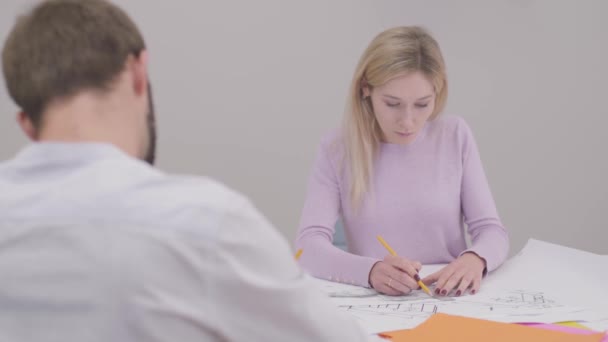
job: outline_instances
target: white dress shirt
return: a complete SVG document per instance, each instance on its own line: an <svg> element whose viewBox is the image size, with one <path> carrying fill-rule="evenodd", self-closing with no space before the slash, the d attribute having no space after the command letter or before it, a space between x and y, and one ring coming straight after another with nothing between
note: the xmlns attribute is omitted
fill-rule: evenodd
<svg viewBox="0 0 608 342"><path fill-rule="evenodd" d="M13 159L0 164L0 341L170 341L174 342L203 341L363 341L369 339L359 325L337 310L314 286L310 278L297 266L287 243L246 198L207 178L168 175L128 156L111 145L96 144L36 143L25 148Z"/></svg>

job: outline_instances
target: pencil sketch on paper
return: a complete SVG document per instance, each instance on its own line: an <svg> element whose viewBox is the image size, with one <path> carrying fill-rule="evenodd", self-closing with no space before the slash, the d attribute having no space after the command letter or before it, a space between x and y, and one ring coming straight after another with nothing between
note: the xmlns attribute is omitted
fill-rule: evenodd
<svg viewBox="0 0 608 342"><path fill-rule="evenodd" d="M544 308L551 308L560 306L562 305L558 304L553 300L547 299L544 293L540 292L532 292L521 290L516 290L508 293L501 297L492 298L495 303L499 305L506 305L512 307L516 307L535 308L539 309Z"/></svg>
<svg viewBox="0 0 608 342"><path fill-rule="evenodd" d="M431 300L450 301L455 300L451 297L446 296L442 297L434 297L429 295L421 290L415 290L406 295L400 296L390 296L386 295L378 294L378 299L383 300L389 302L404 302L426 300Z"/></svg>
<svg viewBox="0 0 608 342"><path fill-rule="evenodd" d="M323 292L330 297L353 297L357 298L370 297L375 297L379 295L374 289L345 284L333 282L318 279L314 279L315 283L321 290Z"/></svg>
<svg viewBox="0 0 608 342"><path fill-rule="evenodd" d="M372 297L388 301L396 301L400 302L405 301L413 301L433 298L421 290L415 290L406 295L400 296L394 296L382 295L372 288L368 288L352 285L328 281L318 279L314 279L316 285L323 292L330 297L340 298L341 297L354 297L359 298ZM442 300L452 300L448 297L440 298Z"/></svg>
<svg viewBox="0 0 608 342"><path fill-rule="evenodd" d="M384 331L381 329L404 329L413 328L424 321L435 313L442 313L494 320L504 322L518 322L551 320L556 314L563 317L581 312L579 308L574 308L563 305L547 297L545 293L536 291L516 290L507 290L498 292L457 297L450 301L444 301L424 295L396 297L386 300L386 296L379 295L367 298L341 298L335 299L338 309L354 316L371 332Z"/></svg>
<svg viewBox="0 0 608 342"><path fill-rule="evenodd" d="M367 314L371 313L378 316L385 316L398 317L408 319L419 317L427 317L433 314L437 313L437 306L429 303L405 303L401 304L389 304L367 305L348 305L342 306L339 308L356 316L361 313Z"/></svg>

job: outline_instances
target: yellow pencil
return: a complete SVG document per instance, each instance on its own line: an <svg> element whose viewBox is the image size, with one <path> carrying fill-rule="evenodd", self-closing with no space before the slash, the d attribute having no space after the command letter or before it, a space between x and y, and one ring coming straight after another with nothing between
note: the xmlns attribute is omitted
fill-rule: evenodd
<svg viewBox="0 0 608 342"><path fill-rule="evenodd" d="M299 260L299 259L303 252L303 249L299 249L296 253L295 256L295 260Z"/></svg>
<svg viewBox="0 0 608 342"><path fill-rule="evenodd" d="M414 274L414 278L417 283L422 289L423 291L429 295L429 296L434 297L431 292L428 288L422 281L418 274ZM377 238L380 243L385 247L392 256L397 256L396 252L392 249L384 239L379 235L378 234Z"/></svg>
<svg viewBox="0 0 608 342"><path fill-rule="evenodd" d="M397 256L396 252L392 249L384 239L379 235L378 234L377 238L380 243L385 247L392 256Z"/></svg>

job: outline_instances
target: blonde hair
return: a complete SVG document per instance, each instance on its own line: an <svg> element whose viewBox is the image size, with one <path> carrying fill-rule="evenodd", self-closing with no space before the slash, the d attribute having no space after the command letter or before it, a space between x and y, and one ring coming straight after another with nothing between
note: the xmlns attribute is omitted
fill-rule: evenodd
<svg viewBox="0 0 608 342"><path fill-rule="evenodd" d="M415 26L397 27L386 30L374 38L363 54L356 69L349 92L349 96L343 130L346 164L350 171L350 196L353 206L357 208L365 195L370 190L373 171L373 164L381 141L382 133L374 115L370 97L363 96L363 86L367 85L371 89L384 84L394 78L413 72L418 71L425 75L434 87L435 93L435 107L430 119L434 119L444 108L447 97L447 81L444 61L438 43L425 29Z"/></svg>

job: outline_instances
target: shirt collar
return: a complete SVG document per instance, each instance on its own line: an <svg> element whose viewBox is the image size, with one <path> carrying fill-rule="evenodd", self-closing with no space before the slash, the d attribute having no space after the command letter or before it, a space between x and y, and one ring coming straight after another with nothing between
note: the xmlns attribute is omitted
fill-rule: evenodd
<svg viewBox="0 0 608 342"><path fill-rule="evenodd" d="M16 156L14 161L29 163L37 161L46 161L69 162L87 161L111 158L132 158L114 145L107 143L102 143L88 142L84 143L48 142L34 142L21 150Z"/></svg>

